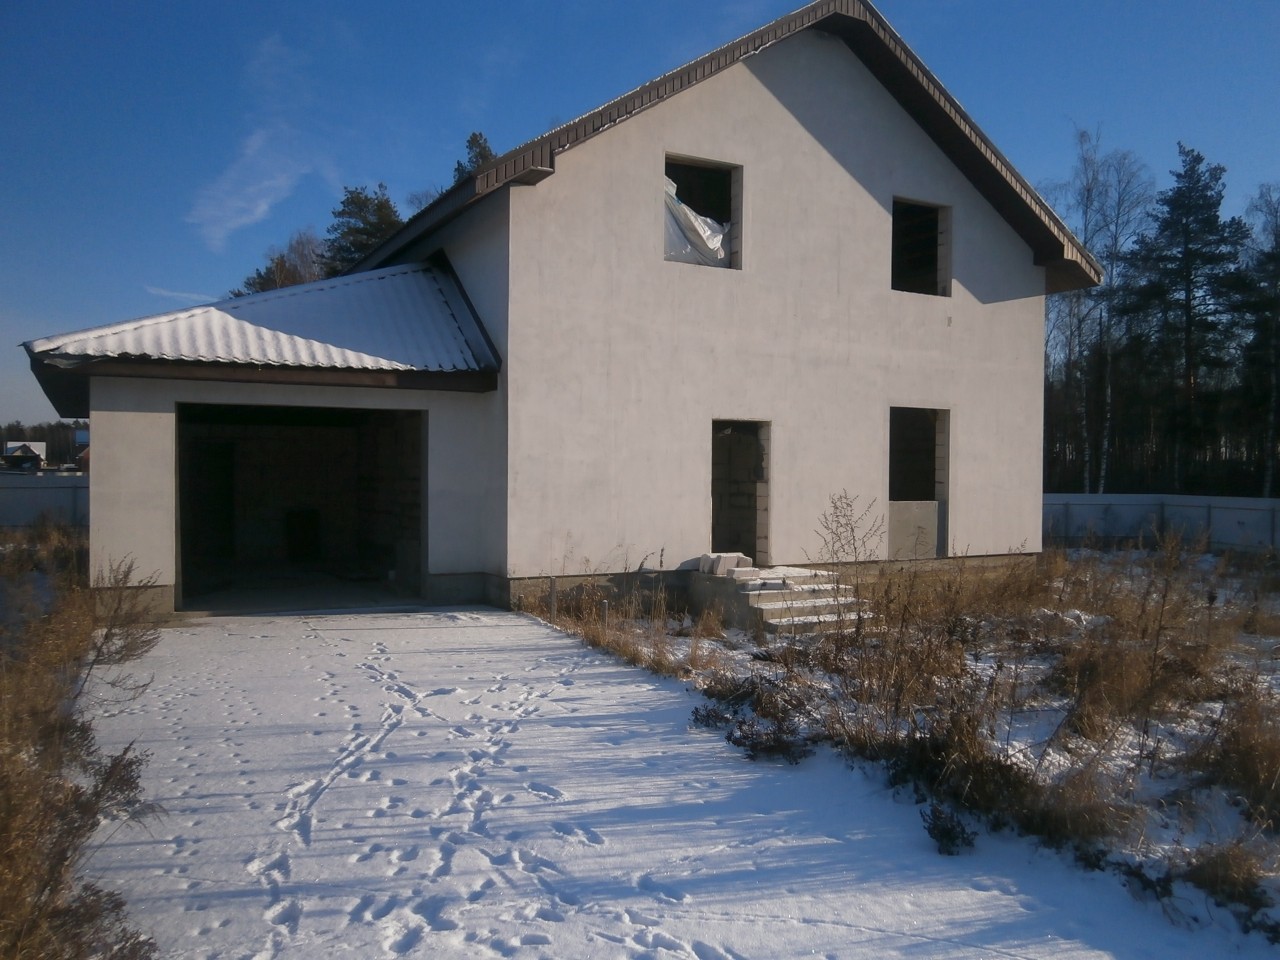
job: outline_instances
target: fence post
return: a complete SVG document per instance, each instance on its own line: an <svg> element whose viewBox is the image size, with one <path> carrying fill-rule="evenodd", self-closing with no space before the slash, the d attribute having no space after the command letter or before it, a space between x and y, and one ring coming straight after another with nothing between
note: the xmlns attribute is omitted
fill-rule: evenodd
<svg viewBox="0 0 1280 960"><path fill-rule="evenodd" d="M557 618L558 601L557 592L557 582L555 577L549 577L549 619L553 624Z"/></svg>
<svg viewBox="0 0 1280 960"><path fill-rule="evenodd" d="M601 601L601 615L603 635L607 638L609 626L609 603L607 599Z"/></svg>

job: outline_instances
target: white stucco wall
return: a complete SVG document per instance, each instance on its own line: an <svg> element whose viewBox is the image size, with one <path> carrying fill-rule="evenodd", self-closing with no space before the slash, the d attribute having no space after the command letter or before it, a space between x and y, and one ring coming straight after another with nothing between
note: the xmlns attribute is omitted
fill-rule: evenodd
<svg viewBox="0 0 1280 960"><path fill-rule="evenodd" d="M91 567L97 572L126 557L133 560L138 576L155 576L158 586L174 586L177 576L176 404L182 403L299 406L423 411L426 501L423 569L430 574L502 572L502 554L493 547L504 539L501 439L495 432L500 420L497 395L366 388L297 386L97 377L91 381L91 420L94 431L94 460L91 475Z"/></svg>
<svg viewBox="0 0 1280 960"><path fill-rule="evenodd" d="M957 552L982 554L1040 547L1043 274L1028 248L839 41L809 32L792 37L557 157L556 173L536 186L511 188L510 309L505 373L509 432L507 574L515 576L633 568L641 561L672 567L709 549L711 423L715 418L771 422L770 529L773 562L802 562L819 550L814 530L831 494L843 490L886 506L889 406L929 407L950 410L950 541ZM663 261L662 187L667 153L703 158L743 167L743 270L724 270ZM891 203L895 196L952 208L952 296L926 296L890 290Z"/></svg>

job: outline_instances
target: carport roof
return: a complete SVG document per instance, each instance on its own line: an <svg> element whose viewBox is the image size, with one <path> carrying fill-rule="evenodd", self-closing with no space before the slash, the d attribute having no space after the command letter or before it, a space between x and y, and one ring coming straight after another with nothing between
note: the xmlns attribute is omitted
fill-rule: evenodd
<svg viewBox="0 0 1280 960"><path fill-rule="evenodd" d="M284 382L358 382L313 376L319 372L370 374L358 380L360 384L467 389L489 389L501 362L455 275L444 261L381 269L222 301L177 311L30 341L24 344L43 388L62 416L87 416L87 374L271 380L271 370L281 371Z"/></svg>

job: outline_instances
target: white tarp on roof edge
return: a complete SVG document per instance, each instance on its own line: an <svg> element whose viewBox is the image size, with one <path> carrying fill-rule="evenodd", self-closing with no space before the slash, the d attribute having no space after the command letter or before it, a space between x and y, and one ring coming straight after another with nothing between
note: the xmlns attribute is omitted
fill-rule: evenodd
<svg viewBox="0 0 1280 960"><path fill-rule="evenodd" d="M676 183L667 177L665 193L665 260L725 267L730 265L726 241L729 225L699 214L678 199Z"/></svg>
<svg viewBox="0 0 1280 960"><path fill-rule="evenodd" d="M393 267L301 285L28 342L29 353L61 367L101 358L137 358L369 370L473 371L495 369L497 364L460 290L447 272L423 265Z"/></svg>

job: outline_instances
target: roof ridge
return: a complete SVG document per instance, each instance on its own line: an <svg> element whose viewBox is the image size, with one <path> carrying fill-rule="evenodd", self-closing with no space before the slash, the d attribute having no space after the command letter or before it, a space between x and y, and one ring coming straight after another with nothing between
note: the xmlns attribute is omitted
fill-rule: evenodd
<svg viewBox="0 0 1280 960"><path fill-rule="evenodd" d="M534 183L554 173L556 155L805 29L815 28L839 37L916 122L1032 248L1037 263L1046 267L1046 292L1090 285L1101 280L1102 268L1051 207L1024 178L869 0L817 0L724 44L502 154L441 194L352 268L384 263L485 195L511 183Z"/></svg>

